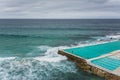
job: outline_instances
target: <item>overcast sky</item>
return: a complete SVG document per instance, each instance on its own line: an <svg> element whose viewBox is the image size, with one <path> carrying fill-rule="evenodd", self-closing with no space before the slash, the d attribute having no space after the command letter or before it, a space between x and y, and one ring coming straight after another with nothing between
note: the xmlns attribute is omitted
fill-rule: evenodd
<svg viewBox="0 0 120 80"><path fill-rule="evenodd" d="M81 18L79 19L86 18L120 18L120 0L0 0L0 18Z"/></svg>

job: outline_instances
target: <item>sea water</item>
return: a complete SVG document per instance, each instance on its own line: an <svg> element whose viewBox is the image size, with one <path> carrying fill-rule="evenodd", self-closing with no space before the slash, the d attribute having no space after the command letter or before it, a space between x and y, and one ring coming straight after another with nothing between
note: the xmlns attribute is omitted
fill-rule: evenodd
<svg viewBox="0 0 120 80"><path fill-rule="evenodd" d="M95 19L93 20L87 20L73 19L69 20L65 19L65 20L60 19L60 20L54 19L56 20L48 19L19 19L1 19L0 22L0 80L104 80L104 79L81 70L72 62L68 61L66 57L57 54L58 49L64 49L77 46L84 46L92 44L100 43L102 41L103 42L110 39L112 37L113 40L120 38L119 34L120 28L120 20L106 20L108 19L102 20Z"/></svg>

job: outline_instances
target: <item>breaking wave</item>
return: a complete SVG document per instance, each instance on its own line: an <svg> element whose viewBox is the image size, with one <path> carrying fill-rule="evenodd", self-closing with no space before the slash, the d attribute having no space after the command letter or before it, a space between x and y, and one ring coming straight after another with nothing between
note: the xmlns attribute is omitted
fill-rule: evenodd
<svg viewBox="0 0 120 80"><path fill-rule="evenodd" d="M55 80L59 79L56 77L58 76L62 78L62 76L66 73L70 72L71 73L75 73L76 71L76 69L73 63L67 61L58 63L51 63L43 61L39 61L32 59L17 59L13 60L5 60L1 62L0 63L0 80ZM68 67L69 66L71 67Z"/></svg>
<svg viewBox="0 0 120 80"><path fill-rule="evenodd" d="M8 60L12 60L16 58L14 57L6 57L4 58L0 58L0 61Z"/></svg>
<svg viewBox="0 0 120 80"><path fill-rule="evenodd" d="M60 46L56 47L46 46L48 45L37 46L37 50L38 49L45 52L43 56L35 57L25 57L27 58L14 57L0 58L0 80L70 80L71 77L71 80L80 79L78 80L89 80L93 79L96 80L102 80L97 78L94 75L88 74L86 72L87 76L80 76L86 74L84 72L78 70L73 62L68 61L66 57L58 54L57 53L59 49L64 49L72 47L86 46L91 45L107 42L111 41L118 40L120 39L120 35L118 33L117 35L111 34L113 35L108 35L105 37L104 38L102 37L97 40L93 42L91 41L92 42L87 41L83 43L84 42L80 42L76 44L78 45L64 46ZM91 75L92 77L92 78L90 77ZM81 74L83 73L84 73L85 74ZM77 77L79 76L79 78Z"/></svg>

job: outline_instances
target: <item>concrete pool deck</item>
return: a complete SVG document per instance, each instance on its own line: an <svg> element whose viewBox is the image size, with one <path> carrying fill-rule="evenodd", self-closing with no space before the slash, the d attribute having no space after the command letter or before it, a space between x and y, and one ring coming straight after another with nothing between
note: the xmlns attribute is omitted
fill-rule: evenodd
<svg viewBox="0 0 120 80"><path fill-rule="evenodd" d="M97 54L97 57L94 57L94 56L92 53L93 57L89 54L90 56L90 57L85 55L85 58L83 55L84 53L82 54L82 58L80 55L81 55L81 52L73 54L70 49L64 50L59 50L58 53L59 54L69 57L67 58L75 62L76 62L76 63L78 66L79 67L85 71L98 75L107 79L108 80L120 80L120 41L113 41L115 42L111 42L100 44L94 45L91 47L93 48L88 47L88 49L91 49L94 50L94 47L93 46L95 46L95 50L96 49L100 49L96 51L99 51L105 49L102 47L106 47L107 46L107 50L111 51L111 52L100 55L100 52L98 56ZM71 49L74 50L72 49L77 50L79 51L75 51L77 52L82 50L84 49L80 49L83 48L87 50L87 46L86 48L82 47L79 47L80 50L78 50L78 46L77 49L73 48ZM110 47L106 45L110 45L113 47ZM101 48L96 48L97 47L99 46ZM84 52L89 52L91 50L87 51ZM109 49L113 48L112 49L112 50ZM82 51L83 53L84 51ZM87 53L85 53L87 54L89 53Z"/></svg>

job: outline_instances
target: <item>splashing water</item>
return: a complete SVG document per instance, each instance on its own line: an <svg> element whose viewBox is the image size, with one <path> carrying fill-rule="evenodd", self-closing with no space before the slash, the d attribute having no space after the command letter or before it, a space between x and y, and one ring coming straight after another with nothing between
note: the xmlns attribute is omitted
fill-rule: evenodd
<svg viewBox="0 0 120 80"><path fill-rule="evenodd" d="M101 80L101 79L96 77L91 74L86 73L82 71L79 71L79 70L73 62L69 62L65 56L58 55L57 53L58 49L63 49L70 48L67 46L52 47L48 46L39 46L38 48L42 50L46 51L44 56L27 58L12 57L6 58L1 58L0 61L0 80L71 80L69 79L74 80L78 80L76 79L83 80L93 80L91 79L97 80ZM81 43L82 47L83 45L87 45L88 44L84 44L82 45ZM87 76L82 76L85 74ZM80 43L78 44L80 45ZM72 47L74 47L73 45Z"/></svg>
<svg viewBox="0 0 120 80"><path fill-rule="evenodd" d="M45 52L43 56L36 57L24 58L16 57L12 57L0 58L0 80L70 80L71 77L71 79L88 80L93 80L91 79L98 80L102 80L98 78L97 77L79 70L75 65L75 64L66 60L68 59L64 56L58 55L57 53L58 49L64 49L72 47L84 46L97 44L102 43L107 41L95 41L97 42L85 43L78 43L78 45L64 46L55 47L45 46L37 46L39 47L36 47L42 51L46 51ZM84 78L83 74L87 75ZM72 76L70 75L74 75L74 77ZM92 78L90 77L91 75L92 77ZM79 76L81 77L78 77Z"/></svg>
<svg viewBox="0 0 120 80"><path fill-rule="evenodd" d="M57 78L57 76L61 76L68 72L73 73L77 72L76 71L76 69L74 65L74 64L67 61L59 63L51 63L43 61L39 61L31 59L23 59L19 60L15 59L16 60L5 60L1 62L0 63L0 80L50 80L55 78L56 80ZM67 67L66 65L70 66L72 67Z"/></svg>
<svg viewBox="0 0 120 80"><path fill-rule="evenodd" d="M0 72L0 80L104 80L104 79L94 75L82 71L82 70L78 69L75 63L68 61L66 57L57 54L59 48L60 49L64 49L72 47L80 47L91 45L93 45L106 42L120 39L119 35L120 27L120 20L0 20ZM117 34L112 34L112 33L116 33Z"/></svg>

